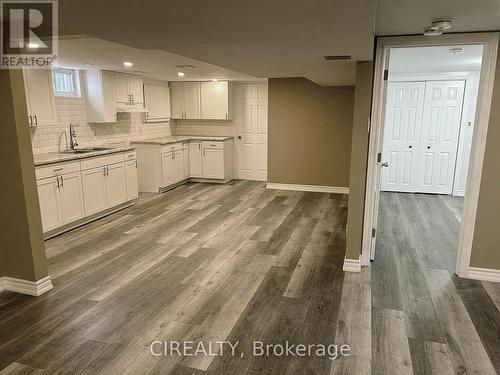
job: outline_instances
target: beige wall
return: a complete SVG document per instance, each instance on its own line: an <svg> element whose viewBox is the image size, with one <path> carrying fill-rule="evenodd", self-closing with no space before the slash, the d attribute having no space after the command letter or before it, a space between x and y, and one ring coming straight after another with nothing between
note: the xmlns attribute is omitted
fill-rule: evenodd
<svg viewBox="0 0 500 375"><path fill-rule="evenodd" d="M349 186L349 177L354 94L354 87L326 87L320 86L304 78L269 79L268 106L268 183L301 184L345 187Z"/></svg>
<svg viewBox="0 0 500 375"><path fill-rule="evenodd" d="M44 246L35 177L35 172L28 125L28 118L22 74L22 70L0 70L0 111L1 115L0 130L0 179L1 183L0 200L0 225L2 232L0 239L0 253L3 275L31 281L37 281L47 276L47 265Z"/></svg>
<svg viewBox="0 0 500 375"><path fill-rule="evenodd" d="M491 110L483 168L481 182L479 200L472 249L471 261L470 265L476 267L500 269L500 168L499 164L500 154L500 52L498 53Z"/></svg>
<svg viewBox="0 0 500 375"><path fill-rule="evenodd" d="M351 158L350 171L350 193L349 197L346 248L346 258L353 259L358 259L362 246L363 220L368 151L368 121L370 117L372 92L373 70L373 62L358 62L356 72L356 81L354 101L354 109Z"/></svg>

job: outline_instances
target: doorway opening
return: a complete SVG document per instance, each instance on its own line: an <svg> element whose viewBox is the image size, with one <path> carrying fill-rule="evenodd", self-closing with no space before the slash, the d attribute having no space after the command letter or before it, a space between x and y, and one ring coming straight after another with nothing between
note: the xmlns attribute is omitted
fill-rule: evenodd
<svg viewBox="0 0 500 375"><path fill-rule="evenodd" d="M422 37L380 38L377 50L369 161L367 182L362 260L364 265L375 259L377 251L385 246L411 248L423 263L447 269L463 277L468 277L470 255L486 134L491 100L492 84L498 41L498 34L447 35L434 40Z"/></svg>

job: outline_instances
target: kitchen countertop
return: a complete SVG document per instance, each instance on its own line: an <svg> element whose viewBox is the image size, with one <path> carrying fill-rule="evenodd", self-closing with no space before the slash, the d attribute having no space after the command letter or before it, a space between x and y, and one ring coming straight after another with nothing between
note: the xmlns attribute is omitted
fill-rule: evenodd
<svg viewBox="0 0 500 375"><path fill-rule="evenodd" d="M130 145L103 145L101 146L93 146L96 147L108 147L111 149L105 150L98 150L86 153L78 154L67 153L51 152L38 154L34 154L34 162L35 166L39 166L56 163L76 160L89 158L99 156L116 153L130 151L135 149L135 147ZM85 147L79 147L82 148L87 148Z"/></svg>
<svg viewBox="0 0 500 375"><path fill-rule="evenodd" d="M131 141L131 144L137 144L135 145L143 144L162 145L193 140L221 141L234 138L233 136L168 136L166 137L161 137L141 140Z"/></svg>

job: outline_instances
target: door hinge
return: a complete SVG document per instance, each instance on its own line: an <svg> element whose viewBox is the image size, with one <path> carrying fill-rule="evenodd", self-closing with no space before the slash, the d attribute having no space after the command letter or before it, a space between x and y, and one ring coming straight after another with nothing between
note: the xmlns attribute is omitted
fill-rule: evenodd
<svg viewBox="0 0 500 375"><path fill-rule="evenodd" d="M388 80L388 76L389 72L386 68L384 71L383 80L386 81Z"/></svg>
<svg viewBox="0 0 500 375"><path fill-rule="evenodd" d="M382 159L382 153L379 152L377 155L377 163L380 163Z"/></svg>
<svg viewBox="0 0 500 375"><path fill-rule="evenodd" d="M376 230L377 229L373 228L372 229L371 237L374 238L376 237Z"/></svg>

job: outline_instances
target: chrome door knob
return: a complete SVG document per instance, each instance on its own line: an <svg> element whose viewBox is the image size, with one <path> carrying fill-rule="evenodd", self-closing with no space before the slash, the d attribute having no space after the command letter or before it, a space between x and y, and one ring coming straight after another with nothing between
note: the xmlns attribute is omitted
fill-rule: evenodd
<svg viewBox="0 0 500 375"><path fill-rule="evenodd" d="M381 166L384 167L388 167L389 166L388 162L384 162L384 164L383 162Z"/></svg>

